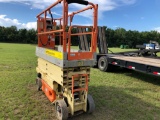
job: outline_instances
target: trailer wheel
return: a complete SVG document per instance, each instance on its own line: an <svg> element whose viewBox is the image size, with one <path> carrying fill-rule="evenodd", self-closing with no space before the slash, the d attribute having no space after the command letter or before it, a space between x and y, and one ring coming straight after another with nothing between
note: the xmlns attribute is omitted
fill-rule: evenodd
<svg viewBox="0 0 160 120"><path fill-rule="evenodd" d="M39 78L36 79L37 89L39 91L41 91L42 85L41 79Z"/></svg>
<svg viewBox="0 0 160 120"><path fill-rule="evenodd" d="M67 120L68 116L68 110L66 102L62 99L63 100L57 100L56 105L55 103L57 117L59 120Z"/></svg>
<svg viewBox="0 0 160 120"><path fill-rule="evenodd" d="M87 96L87 113L89 113L89 114L94 112L95 108L95 104L93 99L91 95L89 93Z"/></svg>
<svg viewBox="0 0 160 120"><path fill-rule="evenodd" d="M98 63L98 67L100 70L106 72L104 71L109 71L109 66L107 58L104 56L103 56L99 58Z"/></svg>

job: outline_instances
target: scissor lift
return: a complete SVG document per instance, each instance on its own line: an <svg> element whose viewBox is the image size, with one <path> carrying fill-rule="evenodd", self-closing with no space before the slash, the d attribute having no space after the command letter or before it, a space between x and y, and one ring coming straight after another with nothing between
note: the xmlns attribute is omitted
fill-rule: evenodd
<svg viewBox="0 0 160 120"><path fill-rule="evenodd" d="M88 83L90 80L90 67L93 66L96 62L97 35L98 30L97 25L98 5L87 1L79 0L58 0L42 12L37 16L38 45L36 48L36 54L38 57L38 65L36 69L37 73L37 77L36 81L38 88L38 90L42 90L50 101L55 105L58 120L59 119L66 119L70 116L72 116L78 113L85 112L91 113L94 111L95 107L94 101L91 95L88 94ZM74 16L79 13L83 12L92 9L93 11L93 26L84 26L72 25L72 21ZM86 49L76 50L71 49L71 40L72 36L79 36L81 42L80 43L80 48L84 48ZM75 3L87 6L83 9L69 14L68 11L68 7L70 3ZM58 9L57 5L59 4L62 6L62 17L58 18L53 17L52 9L56 7ZM86 39L89 35L91 36L91 42L89 47ZM72 29L77 29L80 31L76 33L72 33ZM82 46L83 41L85 44Z"/></svg>

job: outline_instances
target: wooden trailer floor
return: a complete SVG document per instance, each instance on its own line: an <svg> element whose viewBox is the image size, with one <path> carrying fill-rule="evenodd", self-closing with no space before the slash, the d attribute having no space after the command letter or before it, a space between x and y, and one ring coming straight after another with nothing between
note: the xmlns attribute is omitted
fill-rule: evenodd
<svg viewBox="0 0 160 120"><path fill-rule="evenodd" d="M156 58L152 58L140 57L136 57L128 56L118 55L110 54L109 57L112 58L126 61L137 63L144 64L157 67L160 67L160 59Z"/></svg>

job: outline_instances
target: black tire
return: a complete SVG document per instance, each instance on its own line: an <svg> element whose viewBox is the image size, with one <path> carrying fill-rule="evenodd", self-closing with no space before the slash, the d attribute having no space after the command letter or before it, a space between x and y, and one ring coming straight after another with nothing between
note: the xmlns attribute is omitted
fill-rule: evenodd
<svg viewBox="0 0 160 120"><path fill-rule="evenodd" d="M68 118L68 110L66 102L62 99L63 100L57 100L56 105L55 103L57 117L59 120L67 120Z"/></svg>
<svg viewBox="0 0 160 120"><path fill-rule="evenodd" d="M105 57L107 56L103 56L99 58L98 63L98 67L100 70L105 72L106 71L110 71L110 69L107 58Z"/></svg>
<svg viewBox="0 0 160 120"><path fill-rule="evenodd" d="M94 112L95 110L95 104L93 99L91 95L89 93L87 96L87 113L89 113L89 114Z"/></svg>
<svg viewBox="0 0 160 120"><path fill-rule="evenodd" d="M37 77L40 78L41 78L41 73L37 73Z"/></svg>
<svg viewBox="0 0 160 120"><path fill-rule="evenodd" d="M40 91L41 91L42 85L41 79L39 78L35 79L37 80L37 90Z"/></svg>
<svg viewBox="0 0 160 120"><path fill-rule="evenodd" d="M38 82L38 78L36 78L35 83L37 86Z"/></svg>

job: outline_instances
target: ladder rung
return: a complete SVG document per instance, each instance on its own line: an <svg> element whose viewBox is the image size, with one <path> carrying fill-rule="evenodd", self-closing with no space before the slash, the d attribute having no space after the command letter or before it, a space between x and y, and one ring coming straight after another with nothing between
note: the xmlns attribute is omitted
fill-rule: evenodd
<svg viewBox="0 0 160 120"><path fill-rule="evenodd" d="M86 88L81 88L77 89L74 89L73 92L76 92L86 90Z"/></svg>
<svg viewBox="0 0 160 120"><path fill-rule="evenodd" d="M80 105L85 104L85 102L75 102L74 105Z"/></svg>

